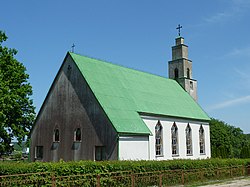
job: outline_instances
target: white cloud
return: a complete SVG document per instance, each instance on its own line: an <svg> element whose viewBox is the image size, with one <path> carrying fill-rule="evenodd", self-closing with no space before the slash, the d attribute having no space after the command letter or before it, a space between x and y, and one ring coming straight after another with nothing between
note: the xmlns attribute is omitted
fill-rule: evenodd
<svg viewBox="0 0 250 187"><path fill-rule="evenodd" d="M204 18L205 22L210 23L219 23L230 20L237 17L241 16L246 10L247 12L250 6L250 1L248 0L227 0L229 1L225 1L230 4L229 5L226 9L222 11L209 16L209 17Z"/></svg>
<svg viewBox="0 0 250 187"><path fill-rule="evenodd" d="M233 5L237 7L246 8L250 7L250 1L248 0L232 0Z"/></svg>
<svg viewBox="0 0 250 187"><path fill-rule="evenodd" d="M230 13L223 12L219 12L221 13L218 13L209 17L205 18L205 21L209 23L215 23L220 22L232 16Z"/></svg>
<svg viewBox="0 0 250 187"><path fill-rule="evenodd" d="M250 102L250 95L246 96L245 96L238 98L236 98L222 102L223 103L219 103L209 107L208 110L215 110L229 107L236 106L242 104L244 104Z"/></svg>
<svg viewBox="0 0 250 187"><path fill-rule="evenodd" d="M246 57L250 57L250 46L246 46L245 48L236 48L232 50L232 51L225 55L227 57L237 57L241 56Z"/></svg>
<svg viewBox="0 0 250 187"><path fill-rule="evenodd" d="M242 78L242 80L246 81L246 80L250 81L250 74L243 71L237 68L234 69L234 70L236 73L237 74Z"/></svg>
<svg viewBox="0 0 250 187"><path fill-rule="evenodd" d="M238 85L240 85L242 90L243 87L245 89L243 90L248 90L249 92L250 88L250 77L249 70L250 70L248 67L243 70L239 70L241 69L235 68L234 70L236 74L240 79L238 82Z"/></svg>

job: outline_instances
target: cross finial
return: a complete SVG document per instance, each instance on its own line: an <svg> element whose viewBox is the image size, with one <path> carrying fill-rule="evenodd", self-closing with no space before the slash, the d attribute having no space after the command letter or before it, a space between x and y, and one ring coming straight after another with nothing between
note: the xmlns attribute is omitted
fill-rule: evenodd
<svg viewBox="0 0 250 187"><path fill-rule="evenodd" d="M72 53L74 53L75 44L73 43L72 47L71 45L72 49Z"/></svg>
<svg viewBox="0 0 250 187"><path fill-rule="evenodd" d="M179 23L177 28L176 29L178 30L178 34L180 37L180 32L182 28L182 27Z"/></svg>

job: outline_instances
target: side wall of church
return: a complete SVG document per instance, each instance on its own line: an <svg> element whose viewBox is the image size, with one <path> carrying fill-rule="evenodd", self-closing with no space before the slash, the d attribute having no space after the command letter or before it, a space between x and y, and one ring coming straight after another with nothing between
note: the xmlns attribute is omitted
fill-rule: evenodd
<svg viewBox="0 0 250 187"><path fill-rule="evenodd" d="M120 136L119 139L119 160L149 160L149 137L147 136Z"/></svg>
<svg viewBox="0 0 250 187"><path fill-rule="evenodd" d="M152 134L149 138L149 160L157 160L180 159L205 159L211 157L210 142L210 133L209 124L205 122L194 121L182 120L183 119L164 118L148 117L142 116L143 120L149 129L151 130ZM162 127L162 132L163 144L162 148L163 154L160 156L156 156L155 142L155 127L159 120ZM175 123L178 129L178 155L172 155L172 142L171 129L174 123ZM192 143L192 154L188 155L187 153L186 138L186 130L188 123L192 131L191 135ZM205 142L205 154L200 154L199 134L199 130L202 124L204 130Z"/></svg>
<svg viewBox="0 0 250 187"><path fill-rule="evenodd" d="M31 152L30 150L31 161L37 160L36 150L37 146L42 147L42 152L43 158L38 160L45 161L57 161L61 159L66 161L73 160L95 160L95 148L99 146L101 152L99 154L109 160L117 160L117 134L95 97L88 85L70 56L68 55L59 71L47 96L36 120L35 126L32 132L31 141ZM81 132L80 140L75 140L75 131L79 128ZM59 141L54 141L55 129L59 129Z"/></svg>

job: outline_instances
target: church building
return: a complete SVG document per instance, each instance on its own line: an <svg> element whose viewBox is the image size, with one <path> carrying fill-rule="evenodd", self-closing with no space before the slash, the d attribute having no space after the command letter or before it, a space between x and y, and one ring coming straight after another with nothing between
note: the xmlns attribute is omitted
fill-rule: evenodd
<svg viewBox="0 0 250 187"><path fill-rule="evenodd" d="M192 61L188 59L188 46L184 44L184 38L179 36L175 39L175 44L172 48L172 60L168 62L169 78L159 76L128 68L69 52L66 56L53 82L42 106L38 114L31 134L30 155L31 161L58 161L62 159L66 161L75 160L157 160L180 159L200 159L211 158L210 143L209 117L197 103L197 82L192 76Z"/></svg>

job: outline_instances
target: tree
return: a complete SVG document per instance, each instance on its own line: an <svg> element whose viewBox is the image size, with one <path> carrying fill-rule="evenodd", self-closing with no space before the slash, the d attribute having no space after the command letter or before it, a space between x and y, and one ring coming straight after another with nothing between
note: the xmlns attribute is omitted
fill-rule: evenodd
<svg viewBox="0 0 250 187"><path fill-rule="evenodd" d="M219 157L223 158L232 157L232 149L231 142L229 134L229 132L226 127L226 125L224 122L214 119L213 118L210 122L210 131L211 147L212 157Z"/></svg>
<svg viewBox="0 0 250 187"><path fill-rule="evenodd" d="M240 157L241 158L250 158L250 144L248 145L244 145L241 150Z"/></svg>
<svg viewBox="0 0 250 187"><path fill-rule="evenodd" d="M246 137L249 142L250 140L250 134L246 134Z"/></svg>
<svg viewBox="0 0 250 187"><path fill-rule="evenodd" d="M32 88L28 81L29 76L26 72L26 69L23 64L17 61L14 57L17 53L17 50L7 48L1 44L6 41L7 37L4 32L0 31L0 155L1 155L7 152L11 152L12 148L10 144L13 138L17 138L20 145L27 135L28 136L33 124L35 116L35 109L33 105L33 101L29 98L32 94Z"/></svg>
<svg viewBox="0 0 250 187"><path fill-rule="evenodd" d="M231 158L249 158L250 156L249 147L250 149L250 140L247 135L245 135L241 129L227 124L225 122L214 119L213 118L210 122L210 133L212 157Z"/></svg>

